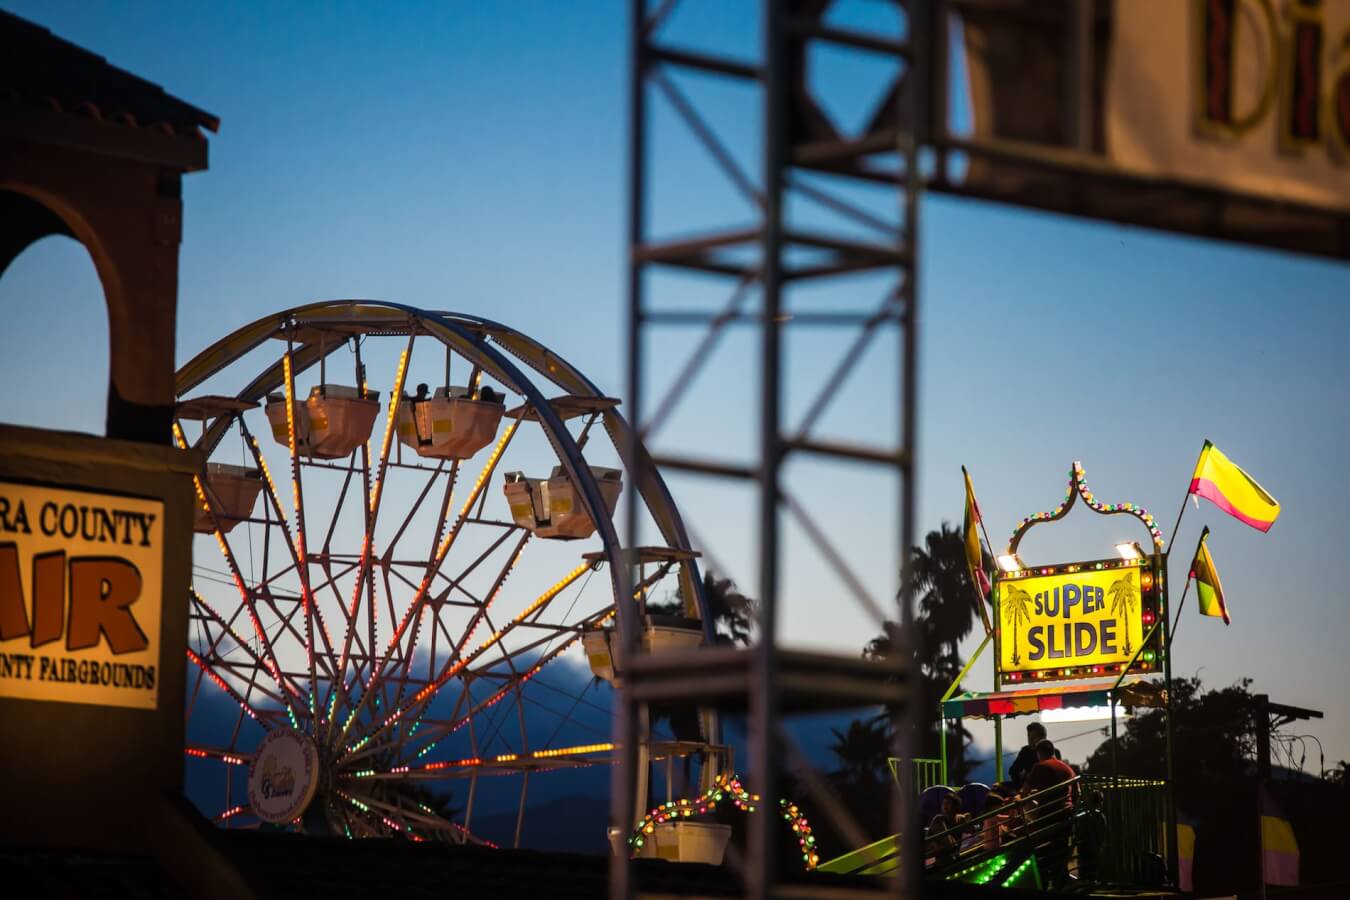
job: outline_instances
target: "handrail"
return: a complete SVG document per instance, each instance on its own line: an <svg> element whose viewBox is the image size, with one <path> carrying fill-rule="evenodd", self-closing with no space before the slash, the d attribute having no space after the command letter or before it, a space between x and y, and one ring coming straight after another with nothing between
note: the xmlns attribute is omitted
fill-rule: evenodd
<svg viewBox="0 0 1350 900"><path fill-rule="evenodd" d="M998 847L1000 851L1016 845L1035 845L1034 839L1041 837L1048 831L1061 825L1061 820L1072 820L1074 809L1071 804L1060 802L1067 791L1070 797L1077 795L1082 776L1075 776L1065 781L1026 795L1016 796L1005 805L970 817L962 823L925 836L925 842L936 841L952 837L957 838L956 847L933 855L933 865L926 865L925 869L938 870L955 863L966 863L969 859L986 851L982 838L972 846L963 848L961 839L965 834L982 832L984 823L996 816L1007 815L1010 807L1022 815L1023 823L1022 833L1001 840ZM1053 799L1054 806L1048 806L1039 814L1027 815L1028 809L1036 809L1039 800Z"/></svg>
<svg viewBox="0 0 1350 900"><path fill-rule="evenodd" d="M914 773L914 780L913 784L916 795L931 787L939 785L942 774L942 759L916 757L909 760L913 767ZM897 757L887 757L887 763L892 779L898 788L901 784L899 765L905 761Z"/></svg>

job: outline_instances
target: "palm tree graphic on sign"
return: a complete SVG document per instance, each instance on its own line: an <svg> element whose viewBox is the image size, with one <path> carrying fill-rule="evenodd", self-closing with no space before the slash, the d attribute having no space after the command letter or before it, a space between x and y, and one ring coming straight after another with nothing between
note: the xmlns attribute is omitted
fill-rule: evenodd
<svg viewBox="0 0 1350 900"><path fill-rule="evenodd" d="M1030 613L1031 597L1027 592L1014 586L1009 585L1004 587L1002 600L1004 617L1013 630L1013 649L1012 662L1014 666L1020 665L1020 657L1018 643L1018 634L1019 626L1029 620Z"/></svg>
<svg viewBox="0 0 1350 900"><path fill-rule="evenodd" d="M1111 601L1111 611L1113 616L1123 619L1133 612L1138 603L1139 593L1133 579L1134 573L1130 572L1113 582L1107 592ZM1132 652L1130 637L1130 631L1127 621L1125 629L1126 640L1124 649L1124 653L1129 656Z"/></svg>

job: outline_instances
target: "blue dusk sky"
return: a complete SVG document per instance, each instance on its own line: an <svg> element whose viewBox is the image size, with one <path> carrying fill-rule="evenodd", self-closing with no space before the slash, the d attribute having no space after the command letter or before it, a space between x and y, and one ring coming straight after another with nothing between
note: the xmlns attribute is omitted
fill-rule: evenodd
<svg viewBox="0 0 1350 900"><path fill-rule="evenodd" d="M322 298L368 297L484 315L539 337L616 396L625 384L626 3L115 3L1 0L0 5L220 116L207 171L185 177L177 362L260 315ZM1350 430L1350 265L930 195L922 201L919 512L922 531L962 519L961 464L970 467L996 551L1019 519L1060 501L1071 460L1081 459L1100 498L1145 505L1170 533L1202 441L1212 440L1283 502L1281 520L1264 536L1203 503L1185 513L1170 574L1177 587L1203 524L1231 602L1233 625L1199 617L1190 598L1175 644L1174 671L1219 687L1245 677L1274 700L1324 710L1327 718L1293 730L1322 738L1328 764L1350 756L1350 607L1345 570L1327 565L1346 556ZM108 337L100 287L88 257L74 241L51 237L25 251L0 280L5 339L0 421L102 432ZM893 591L894 496L860 471L794 463L792 488L879 598ZM702 455L744 458L756 440L754 346L747 331L726 340L655 442ZM748 223L751 215L674 123L668 106L654 100L652 228L660 234ZM782 628L785 640L857 652L877 630L796 532L790 530ZM682 477L670 486L710 555L752 595L757 573L748 494ZM821 429L878 443L894 433L894 345L882 343L862 360ZM1065 523L1032 531L1022 555L1044 563L1109 556L1116 540L1146 538L1135 522L1095 516L1080 506ZM668 34L734 53L754 50L757 5L685 0ZM754 97L691 79L680 84L707 105L733 152L753 171L756 148ZM789 337L788 410L799 415L848 336ZM874 69L839 58L830 85L845 116L866 112L881 87ZM729 286L709 279L669 280L658 292L675 307L724 302ZM651 343L654 390L671 379L695 338L672 330ZM839 303L863 309L878 302L875 281L837 287ZM1092 733L1065 741L1065 756L1078 762L1096 745ZM989 660L978 663L972 685L989 685ZM1086 728L1064 724L1050 734L1066 740ZM879 15L855 2L844 15Z"/></svg>

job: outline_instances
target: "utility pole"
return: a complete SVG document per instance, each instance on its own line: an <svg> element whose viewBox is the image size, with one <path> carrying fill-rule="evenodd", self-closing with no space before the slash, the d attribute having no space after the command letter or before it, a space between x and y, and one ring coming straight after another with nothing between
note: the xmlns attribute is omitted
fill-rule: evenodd
<svg viewBox="0 0 1350 900"><path fill-rule="evenodd" d="M1323 712L1281 704L1271 703L1267 694L1255 694L1253 698L1252 708L1255 721L1257 765L1256 806L1258 834L1259 897L1263 900L1267 897L1262 822L1261 793L1271 776L1271 731L1293 721L1323 718Z"/></svg>

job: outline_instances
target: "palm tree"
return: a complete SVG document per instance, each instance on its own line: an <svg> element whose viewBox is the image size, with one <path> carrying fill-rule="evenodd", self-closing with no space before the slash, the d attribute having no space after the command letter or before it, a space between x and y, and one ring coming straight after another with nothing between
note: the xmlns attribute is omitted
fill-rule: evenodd
<svg viewBox="0 0 1350 900"><path fill-rule="evenodd" d="M912 548L912 562L915 592L918 599L918 615L928 623L923 637L938 655L953 656L960 641L972 632L976 617L975 604L980 593L972 581L966 559L964 538L959 528L944 522L939 528L926 534L923 546Z"/></svg>
<svg viewBox="0 0 1350 900"><path fill-rule="evenodd" d="M720 577L710 570L704 572L703 585L708 617L713 621L714 643L749 645L756 602L738 591L733 580ZM652 726L667 722L676 740L698 741L702 739L702 730L697 707L690 703L651 703L650 710ZM686 608L682 594L678 589L667 601L659 603L648 601L646 609L649 614L684 616ZM692 758L685 756L686 781Z"/></svg>
<svg viewBox="0 0 1350 900"><path fill-rule="evenodd" d="M1010 584L1004 586L1002 590L1002 599L1004 617L1012 629L1013 633L1013 652L1012 661L1014 665L1020 665L1020 657L1018 643L1018 634L1019 626L1029 620L1029 608L1031 604L1031 597L1027 592Z"/></svg>
<svg viewBox="0 0 1350 900"><path fill-rule="evenodd" d="M931 757L938 756L940 744L936 703L964 666L958 643L974 629L979 598L966 562L964 541L960 529L945 523L927 534L922 545L912 548L912 569L917 600L914 625L918 648L915 660L919 669L918 708L922 717L922 754ZM886 622L883 633L869 641L862 651L865 658L884 659L896 654L898 629L895 623ZM953 775L958 781L965 774L964 747L973 737L962 727L947 737L953 746L949 752Z"/></svg>
<svg viewBox="0 0 1350 900"><path fill-rule="evenodd" d="M703 583L707 612L713 623L716 642L746 645L750 644L751 630L756 602L739 591L732 579L720 577L710 570L704 572ZM648 614L675 615L685 615L685 605L682 593L677 590L667 601L659 603L648 601L646 607Z"/></svg>
<svg viewBox="0 0 1350 900"><path fill-rule="evenodd" d="M857 783L876 783L887 766L891 743L887 717L879 716L867 720L855 719L850 722L846 732L842 732L836 728L830 729L837 740L827 748L840 760L841 768L837 774Z"/></svg>
<svg viewBox="0 0 1350 900"><path fill-rule="evenodd" d="M1128 572L1119 579L1112 583L1107 593L1111 599L1111 609L1112 615L1122 619L1132 613L1138 602L1138 591L1133 581L1134 572ZM1130 637L1130 630L1127 625L1125 629L1126 641L1123 652L1129 656L1132 652Z"/></svg>

